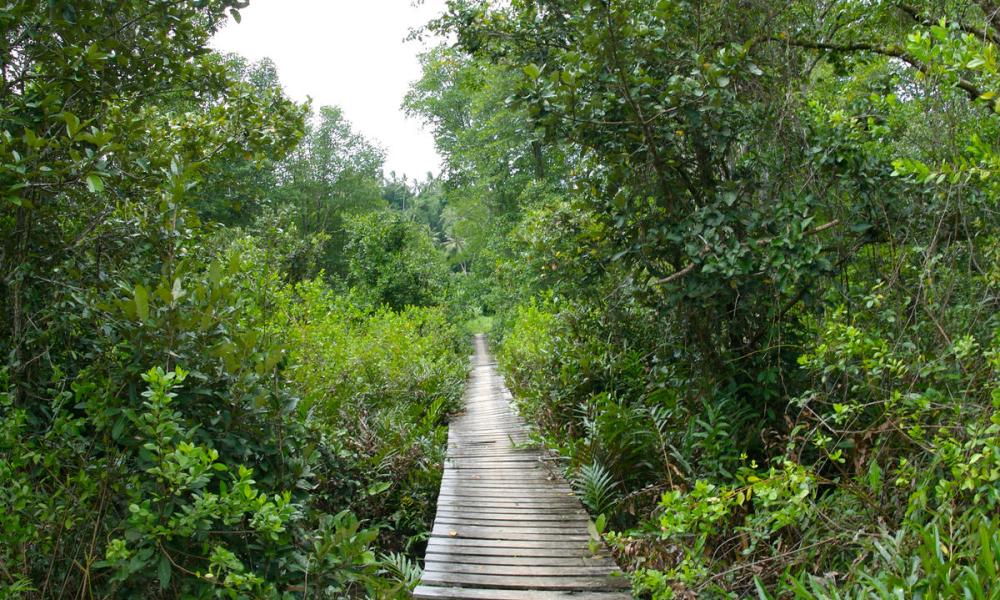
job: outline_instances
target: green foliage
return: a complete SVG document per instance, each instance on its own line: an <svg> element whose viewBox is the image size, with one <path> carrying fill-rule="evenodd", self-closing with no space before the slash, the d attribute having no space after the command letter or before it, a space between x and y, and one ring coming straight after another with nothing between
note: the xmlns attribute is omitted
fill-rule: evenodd
<svg viewBox="0 0 1000 600"><path fill-rule="evenodd" d="M345 246L350 239L345 229L350 218L384 207L381 170L384 159L382 150L357 133L339 108L324 106L307 122L303 140L277 168L280 175L277 186L269 191L272 205L282 207L293 219L296 226L303 236L321 240L322 250L318 266L331 276L346 277L348 268Z"/></svg>
<svg viewBox="0 0 1000 600"><path fill-rule="evenodd" d="M74 583L72 568L64 571L67 584L126 593L154 586L166 595L236 594L246 597L271 597L285 586L300 586L307 572L309 584L329 595L367 589L390 595L407 590L378 576L384 566L370 548L376 541L384 548L403 548L426 531L437 489L445 438L440 424L459 393L465 370L456 332L443 323L440 309L415 309L402 315L385 310L373 316L337 297L318 280L288 287L279 271L258 273L257 244L251 238L235 241L228 258L151 289L139 284L103 308L115 316L115 330L93 349L103 358L72 382L70 391L58 393L48 420L16 405L13 394L3 395L4 428L0 448L6 517L3 521L4 559L22 585L46 581L44 574L71 557L66 550L87 548L85 579ZM154 370L141 374L150 388L133 401L126 390L130 366L152 360L168 342L171 356L192 369ZM389 529L367 527L344 506ZM323 399L322 411L310 405L316 398ZM337 348L346 352L322 353L320 348ZM43 551L26 553L28 543Z"/></svg>
<svg viewBox="0 0 1000 600"><path fill-rule="evenodd" d="M156 367L142 376L150 388L143 393L142 413L123 411L137 432L136 440L141 446L135 459L144 475L132 478L128 492L128 517L121 537L109 539L106 560L93 563L96 568L110 568L112 584L127 583L128 589L144 589L155 576L161 591L170 588L172 573L186 560L174 557L171 541L176 537L187 538L192 546L201 548L200 554L209 557L207 564L186 566L182 569L207 581L203 588L210 589L218 582L224 589L252 596L264 594L264 580L248 570L235 554L226 548L226 538L236 531L233 526L247 524L260 543L281 542L294 511L289 492L269 498L255 489L252 470L240 465L236 469L220 462L218 450L194 444L194 434L183 426L182 415L170 407L178 395L171 390L185 380L187 373L179 368L169 374ZM184 594L198 594L196 584L189 582L178 587Z"/></svg>
<svg viewBox="0 0 1000 600"><path fill-rule="evenodd" d="M413 590L419 583L423 573L420 567L413 561L404 555L397 553L383 554L382 561L389 576L398 581L403 590Z"/></svg>
<svg viewBox="0 0 1000 600"><path fill-rule="evenodd" d="M348 241L345 248L349 256L347 281L367 303L373 306L384 305L398 310L408 306L428 306L440 303L444 299L447 269L443 255L438 252L427 230L395 213L387 212L374 212L353 217L346 225Z"/></svg>
<svg viewBox="0 0 1000 600"><path fill-rule="evenodd" d="M465 331L471 335L478 334L488 334L493 330L494 324L494 320L492 317L480 316L466 322L464 326Z"/></svg>
<svg viewBox="0 0 1000 600"><path fill-rule="evenodd" d="M923 525L914 523L907 535L886 536L874 542L876 567L865 567L860 583L844 591L829 579L803 574L796 578L788 577L781 585L781 592L788 597L799 599L826 598L834 599L865 598L887 599L905 597L910 594L931 598L994 598L997 594L997 570L1000 565L1000 549L996 532L999 524L982 517L962 523L955 533L963 542L958 545L942 535L941 527L934 524ZM773 598L758 582L759 597L765 599Z"/></svg>
<svg viewBox="0 0 1000 600"><path fill-rule="evenodd" d="M582 466L574 482L584 503L593 514L604 515L612 511L615 503L615 489L618 485L603 466L596 462Z"/></svg>
<svg viewBox="0 0 1000 600"><path fill-rule="evenodd" d="M338 286L346 271L344 222L348 215L382 207L381 152L354 132L336 109L321 109L318 123L307 123L308 109L285 98L272 65L215 55L207 48L208 38L246 3L234 2L16 2L0 7L3 77L0 86L0 366L0 596L7 598L115 597L187 598L406 597L415 582L412 561L429 526L445 444L442 424L460 392L466 362L459 335L438 306L448 269L427 271L406 293L422 294L423 309L377 309ZM413 232L403 255L385 253L386 272L445 263L434 243Z"/></svg>
<svg viewBox="0 0 1000 600"><path fill-rule="evenodd" d="M245 2L66 2L10 2L0 9L0 354L0 597L405 597L420 578L414 558L426 539L446 445L444 420L457 406L465 373L463 333L490 329L519 408L554 450L592 513L591 544L607 541L630 572L637 597L996 598L1000 464L1000 227L996 200L1000 23L992 2L585 0L454 2L421 33L450 40L422 56L423 70L404 107L430 125L447 170L441 179L382 178L383 151L356 132L338 108L298 106L283 95L274 65L212 54L207 40Z"/></svg>
<svg viewBox="0 0 1000 600"><path fill-rule="evenodd" d="M996 170L998 21L991 2L732 2L547 0L543 2L455 2L427 29L457 42L425 56L424 77L412 90L408 105L431 123L449 169L446 193L466 227L491 224L468 249L469 274L466 301L495 318L500 363L523 411L546 443L559 452L588 507L605 515L612 531L602 532L631 574L639 597L993 597L991 543L995 536L998 268ZM479 213L462 204L476 198Z"/></svg>

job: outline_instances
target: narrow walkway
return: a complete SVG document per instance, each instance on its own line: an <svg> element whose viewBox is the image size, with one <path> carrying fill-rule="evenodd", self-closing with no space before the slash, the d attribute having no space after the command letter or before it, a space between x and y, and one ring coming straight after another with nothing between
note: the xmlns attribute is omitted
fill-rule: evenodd
<svg viewBox="0 0 1000 600"><path fill-rule="evenodd" d="M562 599L593 600L629 600L627 579L611 574L620 572L602 544L596 557L589 550L586 513L563 477L548 473L540 451L517 446L526 440L525 425L509 405L510 394L490 357L483 335L475 337L476 358L466 394L466 412L450 424L448 452L432 535L428 545L423 578L413 595L419 599L534 600Z"/></svg>

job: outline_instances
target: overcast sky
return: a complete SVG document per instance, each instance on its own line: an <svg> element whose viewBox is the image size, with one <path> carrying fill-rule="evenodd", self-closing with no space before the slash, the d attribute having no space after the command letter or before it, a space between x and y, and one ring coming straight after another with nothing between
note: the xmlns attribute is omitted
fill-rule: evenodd
<svg viewBox="0 0 1000 600"><path fill-rule="evenodd" d="M435 153L432 138L417 119L407 119L400 107L410 82L420 77L417 55L423 48L419 42L404 42L409 29L423 24L443 11L445 0L426 0L421 7L412 7L412 0L252 0L249 7L241 11L241 24L232 22L216 35L212 45L221 51L238 53L251 60L269 57L276 63L285 90L293 99L302 100L312 96L314 107L338 104L359 132L386 149L386 173L393 170L422 180L428 171L438 174L440 158Z"/></svg>

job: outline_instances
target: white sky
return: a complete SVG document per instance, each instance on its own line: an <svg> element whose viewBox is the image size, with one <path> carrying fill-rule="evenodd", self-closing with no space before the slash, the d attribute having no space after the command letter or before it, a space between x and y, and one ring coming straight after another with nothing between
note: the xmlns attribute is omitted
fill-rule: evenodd
<svg viewBox="0 0 1000 600"><path fill-rule="evenodd" d="M275 63L287 94L294 99L303 101L310 95L315 109L324 105L339 105L357 130L386 149L386 173L392 170L422 180L428 171L439 173L440 163L430 134L417 119L407 119L400 106L410 82L421 77L417 54L424 48L421 42L404 42L410 28L422 25L444 10L445 0L427 0L419 7L412 6L412 0L252 0L249 7L241 10L241 24L232 22L215 36L211 45L221 51L238 53L252 61L269 56Z"/></svg>

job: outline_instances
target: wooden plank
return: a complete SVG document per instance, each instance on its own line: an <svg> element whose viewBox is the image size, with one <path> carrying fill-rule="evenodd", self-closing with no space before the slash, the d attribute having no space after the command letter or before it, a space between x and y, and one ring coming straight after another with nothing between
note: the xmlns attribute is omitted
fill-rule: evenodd
<svg viewBox="0 0 1000 600"><path fill-rule="evenodd" d="M555 482L543 479L526 481L520 485L512 485L508 487L502 485L503 482L497 482L489 485L481 480L448 478L448 480L442 479L442 484L441 493L444 494L446 490L476 487L494 488L499 487L502 489L521 488L540 489L544 491L557 491L562 495L572 498L576 495L567 483L561 482Z"/></svg>
<svg viewBox="0 0 1000 600"><path fill-rule="evenodd" d="M491 503L473 500L467 502L442 500L438 502L438 511L446 513L451 512L461 512L489 514L496 514L507 513L517 515L554 515L555 518L588 518L587 513L577 504L562 498L554 505L502 502Z"/></svg>
<svg viewBox="0 0 1000 600"><path fill-rule="evenodd" d="M490 470L505 469L509 470L516 469L548 471L547 465L533 457L517 456L495 456L482 459L448 457L445 462L445 467L451 469L474 469ZM554 472L552 476L558 476Z"/></svg>
<svg viewBox="0 0 1000 600"><path fill-rule="evenodd" d="M513 457L459 458L449 457L444 464L445 468L459 471L470 470L531 470L549 473L554 477L559 477L559 475L551 471L546 464L534 458L511 456Z"/></svg>
<svg viewBox="0 0 1000 600"><path fill-rule="evenodd" d="M457 514L453 515L439 514L435 518L435 523L461 525L484 526L517 527L534 529L540 527L548 527L568 529L579 531L585 531L589 522L585 519L578 519L574 520L545 518L526 518L522 519L512 518L501 519L490 516L483 517L476 515Z"/></svg>
<svg viewBox="0 0 1000 600"><path fill-rule="evenodd" d="M448 477L442 479L442 490L446 487L459 490L480 489L487 491L499 489L509 491L523 489L533 490L554 491L566 496L574 496L573 490L565 483L549 480L541 477L528 474L521 480L508 477L503 478L491 477Z"/></svg>
<svg viewBox="0 0 1000 600"><path fill-rule="evenodd" d="M493 494L487 495L483 493L461 492L450 492L446 495L439 496L439 504L456 507L474 505L492 507L500 507L519 508L524 507L557 508L563 511L575 510L578 506L571 497L560 494L543 493L537 490L530 499L525 499L524 495L514 495L520 497L520 500L512 499L510 495Z"/></svg>
<svg viewBox="0 0 1000 600"><path fill-rule="evenodd" d="M527 457L531 457L538 460L547 460L536 452L532 450L524 450L511 447L502 448L470 447L451 445L448 449L448 456L452 458L468 458L489 459Z"/></svg>
<svg viewBox="0 0 1000 600"><path fill-rule="evenodd" d="M476 444L493 447L500 447L499 443L515 441L519 444L517 449L526 450L533 450L537 451L537 447L528 442L529 436L525 434L514 431L495 431L490 433L471 431L467 433L456 433L448 437L450 443L459 445L463 444ZM458 428L462 424L458 424L453 426Z"/></svg>
<svg viewBox="0 0 1000 600"><path fill-rule="evenodd" d="M491 499L507 501L537 502L559 500L575 500L575 495L563 489L538 487L529 489L512 489L464 486L466 485L456 486L449 485L441 489L439 496L446 497L468 497L486 500ZM532 493L516 493L519 491L529 491ZM575 504L574 501L567 504Z"/></svg>
<svg viewBox="0 0 1000 600"><path fill-rule="evenodd" d="M498 527L536 531L561 530L571 532L578 532L586 529L586 521L580 522L571 522L549 521L540 522L534 521L477 519L473 517L444 517L438 516L433 523L448 526L453 530L459 530L464 527Z"/></svg>
<svg viewBox="0 0 1000 600"><path fill-rule="evenodd" d="M467 493L447 491L439 494L439 504L466 505L485 505L493 507L505 506L519 508L524 508L534 506L558 506L567 510L579 509L580 505L575 496L567 495L562 493L540 497L508 494L504 495L493 495L481 494L471 495Z"/></svg>
<svg viewBox="0 0 1000 600"><path fill-rule="evenodd" d="M538 478L550 481L565 481L540 465L529 463L494 463L494 466L479 464L446 464L442 475L446 477L471 478L479 478L492 477L505 479L515 477L529 477Z"/></svg>
<svg viewBox="0 0 1000 600"><path fill-rule="evenodd" d="M488 470L479 468L475 469L456 469L446 466L441 480L450 484L479 483L492 480L497 483L514 483L521 481L528 483L541 483L561 486L571 490L564 478L553 476L543 469L524 468L520 469L499 469L492 472Z"/></svg>
<svg viewBox="0 0 1000 600"><path fill-rule="evenodd" d="M493 540L575 540L586 541L590 539L589 534L584 531L578 532L567 532L560 528L539 527L528 530L510 527L466 526L447 526L443 524L435 524L432 535L462 538L473 538Z"/></svg>
<svg viewBox="0 0 1000 600"><path fill-rule="evenodd" d="M506 507L510 508L555 507L565 510L575 510L580 508L574 497L559 494L551 498L526 497L514 498L510 496L489 497L482 495L477 495L442 493L439 497L439 505L454 506L483 506L497 508Z"/></svg>
<svg viewBox="0 0 1000 600"><path fill-rule="evenodd" d="M630 600L630 595L620 592L592 592L520 590L482 589L450 587L435 587L420 585L414 590L413 597L418 599L435 600Z"/></svg>
<svg viewBox="0 0 1000 600"><path fill-rule="evenodd" d="M574 496L573 491L565 481L558 481L547 478L538 473L526 472L523 486L541 486L549 488L559 488L568 496ZM465 477L448 474L442 477L442 484L453 487L477 484L490 483L488 479L484 479L482 475L478 480L471 476ZM508 477L491 482L495 485L503 484L508 482ZM511 484L516 483L516 481L510 481Z"/></svg>
<svg viewBox="0 0 1000 600"><path fill-rule="evenodd" d="M498 496L502 498L510 498L517 495L536 497L540 496L563 497L574 497L572 490L568 486L543 482L527 482L519 484L511 482L508 486L501 482L487 482L465 481L458 482L448 481L442 481L440 495L453 495Z"/></svg>
<svg viewBox="0 0 1000 600"><path fill-rule="evenodd" d="M586 556L591 555L587 542L580 540L569 540L561 538L554 540L533 540L529 539L517 540L483 539L433 535L428 542L428 548L435 547L462 547L489 548L502 549L513 554L519 554L530 555L524 550L558 550L564 554L553 554L549 552L538 555L555 556Z"/></svg>
<svg viewBox="0 0 1000 600"><path fill-rule="evenodd" d="M582 522L585 526L590 517L584 512L580 511L579 507L573 504L569 504L564 501L550 505L541 505L537 504L517 506L504 505L476 502L461 504L439 501L436 515L448 517L461 517L465 516L495 520L516 520L520 519L541 520L550 520Z"/></svg>
<svg viewBox="0 0 1000 600"><path fill-rule="evenodd" d="M481 490L477 492L459 490L442 493L439 497L439 503L455 505L457 506L470 503L479 503L491 506L533 506L558 507L564 510L571 510L577 508L577 504L573 502L574 498L560 493L546 492L538 490L532 493L530 499L523 494L509 494L505 495L499 492L487 493Z"/></svg>
<svg viewBox="0 0 1000 600"><path fill-rule="evenodd" d="M621 572L617 570L612 571L607 565L577 566L558 565L554 566L530 565L512 565L502 564L498 565L482 564L450 561L446 564L441 563L433 564L429 562L426 571L433 573L438 572L501 576L530 577L543 577L547 578L560 577L596 577L621 576Z"/></svg>
<svg viewBox="0 0 1000 600"><path fill-rule="evenodd" d="M503 462L499 459L484 463L445 463L444 475L469 476L477 474L481 476L488 475L510 475L514 474L543 476L551 480L562 480L562 478L537 463L521 462Z"/></svg>
<svg viewBox="0 0 1000 600"><path fill-rule="evenodd" d="M447 466L443 474L443 478L456 481L477 481L493 479L503 482L504 481L524 479L528 481L540 481L561 484L565 484L565 480L552 475L545 470L537 467L499 467L495 469L484 468L480 466L470 467L457 467Z"/></svg>
<svg viewBox="0 0 1000 600"><path fill-rule="evenodd" d="M512 429L507 431L499 430L491 431L490 433L474 431L471 431L449 437L449 441L455 444L468 443L476 443L484 445L489 444L498 444L504 442L514 442L520 444L526 443L529 438L527 435Z"/></svg>
<svg viewBox="0 0 1000 600"><path fill-rule="evenodd" d="M576 549L563 547L551 548L497 548L493 546L468 546L446 545L429 546L428 553L451 556L457 555L462 556L468 556L472 559L485 557L492 558L524 558L529 560L540 559L577 560L591 556L586 549ZM601 554L598 558L611 560L607 555Z"/></svg>
<svg viewBox="0 0 1000 600"><path fill-rule="evenodd" d="M523 468L490 470L479 468L462 470L450 468L446 468L441 480L451 483L459 483L466 482L473 483L491 481L502 483L522 481L526 483L544 483L570 488L564 480L553 476L541 469Z"/></svg>
<svg viewBox="0 0 1000 600"><path fill-rule="evenodd" d="M425 558L426 564L460 562L466 564L511 565L562 566L604 566L608 571L618 568L605 554L592 557L534 556L516 556L504 555L496 556L450 552L444 553L428 552Z"/></svg>
<svg viewBox="0 0 1000 600"><path fill-rule="evenodd" d="M500 500L489 501L482 499L454 497L446 500L439 498L438 509L443 514L447 514L498 515L502 516L511 515L515 518L535 516L539 518L547 519L556 518L568 520L590 518L584 513L579 512L579 507L572 503L567 503L565 499L560 497L556 501L549 503L514 504Z"/></svg>
<svg viewBox="0 0 1000 600"><path fill-rule="evenodd" d="M565 526L574 527L580 530L586 530L588 522L587 517L561 518L556 514L526 514L522 516L506 514L491 514L445 513L439 512L435 517L435 522L446 523L461 522L467 524L473 522L480 523L484 525L495 524L517 523L523 526Z"/></svg>
<svg viewBox="0 0 1000 600"><path fill-rule="evenodd" d="M526 432L524 424L513 422L499 422L494 425L492 421L497 418L485 416L480 419L454 423L449 435L449 440L460 440L464 438L504 439L513 436L527 439L531 436Z"/></svg>
<svg viewBox="0 0 1000 600"><path fill-rule="evenodd" d="M459 510L450 510L446 508L439 508L435 518L451 519L456 518L469 518L490 521L503 521L510 520L573 523L586 529L589 520L587 516L582 514L571 514L567 515L556 512L534 512L530 511L514 512L501 512L493 510L482 511L469 509Z"/></svg>
<svg viewBox="0 0 1000 600"><path fill-rule="evenodd" d="M573 495L573 490L564 482L553 481L539 476L532 476L527 473L521 481L516 478L465 477L443 477L442 482L442 489L448 488L463 489L482 489L486 490L493 489L507 490L530 489L538 489L548 491L558 491L565 495Z"/></svg>
<svg viewBox="0 0 1000 600"><path fill-rule="evenodd" d="M458 497L439 498L438 511L466 511L470 512L530 514L534 513L552 513L554 508L558 510L558 515L564 515L568 517L587 517L587 514L574 499L561 496L555 502L547 503L541 503L534 500L517 500L505 499L490 501L480 498L471 498L465 499Z"/></svg>
<svg viewBox="0 0 1000 600"><path fill-rule="evenodd" d="M452 439L458 439L462 437L475 437L479 436L490 437L497 437L514 436L527 438L531 436L525 430L525 426L523 422L495 417L484 417L480 420L454 424L456 429L452 430L453 434L448 437ZM457 428L462 425L461 429Z"/></svg>
<svg viewBox="0 0 1000 600"><path fill-rule="evenodd" d="M425 571L422 580L424 584L491 587L505 589L550 590L569 590L612 591L628 587L628 583L622 578L592 576L542 577L506 575L487 575Z"/></svg>

